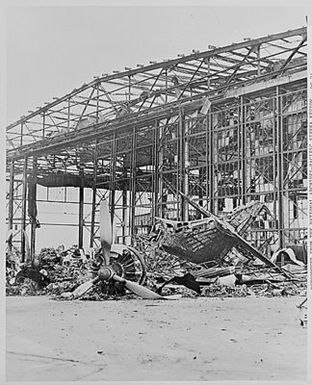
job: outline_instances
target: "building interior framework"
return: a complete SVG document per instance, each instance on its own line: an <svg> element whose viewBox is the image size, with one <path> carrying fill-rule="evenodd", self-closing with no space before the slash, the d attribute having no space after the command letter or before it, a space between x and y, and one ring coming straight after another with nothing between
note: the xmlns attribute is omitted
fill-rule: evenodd
<svg viewBox="0 0 312 385"><path fill-rule="evenodd" d="M249 39L222 47L209 46L207 51L181 55L175 58L97 76L93 80L29 113L7 127L7 223L12 235L8 248L17 247L25 259L25 239L23 229L29 234L31 251L35 252L41 204L56 202L54 191L59 191L57 201L68 202L74 200L80 209L76 220L78 247L99 246L99 204L102 199L109 199L111 216L116 226L116 241L134 244L137 235L148 231L157 217L187 221L200 218L201 214L188 204L179 191L207 210L221 217L241 205L256 200L266 203L272 214L255 223L247 237L257 247L270 244L279 247L302 241L307 231L307 31L304 27L255 39ZM88 234L88 245L83 241Z"/></svg>

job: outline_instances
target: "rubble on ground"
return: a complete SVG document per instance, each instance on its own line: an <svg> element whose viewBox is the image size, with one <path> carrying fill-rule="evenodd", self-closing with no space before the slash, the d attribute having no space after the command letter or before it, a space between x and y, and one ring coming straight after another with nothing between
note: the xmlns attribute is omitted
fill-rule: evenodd
<svg viewBox="0 0 312 385"><path fill-rule="evenodd" d="M289 281L286 280L276 283L271 283L268 279L267 283L249 285L245 284L237 284L237 278L232 276L227 282L217 277L216 279L212 280L210 284L206 283L200 290L200 296L209 297L241 297L252 296L275 297L282 296L286 297L291 296L300 296L305 297L307 293L306 274L301 274L301 280ZM190 297L192 298L198 296L196 292L185 287L184 286L172 283L167 285L163 288L161 293L164 295L177 294L182 294L183 297ZM160 282L158 275L150 274L148 280L150 288L154 289L160 286L156 282Z"/></svg>
<svg viewBox="0 0 312 385"><path fill-rule="evenodd" d="M7 277L6 292L7 295L43 295L47 294L58 295L65 291L70 291L86 280L90 275L90 262L82 256L78 248L74 246L66 251L63 246L56 249L52 248L43 248L33 261L18 265L12 263L12 259L20 259L19 253L15 251L7 253L7 269L6 273Z"/></svg>
<svg viewBox="0 0 312 385"><path fill-rule="evenodd" d="M31 261L24 263L20 263L21 259L21 254L17 251L7 252L6 275L6 296L12 296L20 295L23 296L48 295L61 300L61 294L65 292L71 292L83 283L92 279L98 266L97 254L97 250L91 248L88 253L74 245L66 251L63 245L57 248L43 248L37 256ZM117 299L124 294L121 289L119 292L113 289L110 284L98 283L80 299L89 300L98 300ZM126 298L132 298L133 295L126 294Z"/></svg>
<svg viewBox="0 0 312 385"><path fill-rule="evenodd" d="M199 265L188 262L182 262L176 257L172 256L160 249L153 247L145 250L145 255L147 274L146 286L156 292L166 281L173 277L183 277L190 273L201 283L200 291L192 290L174 281L164 287L160 293L164 295L175 294L182 294L183 297L194 298L198 296L213 297L230 297L263 296L269 297L282 296L306 296L306 278L307 268L289 263L282 268L291 275L292 279L287 279L277 273L272 273L272 269L261 266L261 273L254 268L253 272L249 272L241 266L236 270L234 266L220 268L214 267L205 270ZM6 295L12 295L30 296L37 295L49 295L58 299L62 293L72 291L82 283L92 279L92 268L96 251L92 250L87 254L75 245L67 250L62 246L55 248L43 248L32 262L22 264L20 254L15 250L7 252L6 269ZM90 300L102 300L124 298L135 298L131 293L122 296L117 293L110 293L106 285L96 284L92 290L84 295L81 299Z"/></svg>
<svg viewBox="0 0 312 385"><path fill-rule="evenodd" d="M277 265L266 255L261 253L238 234L230 226L216 218L212 220L208 218L189 222L170 221L159 218L149 234L139 236L138 246L145 257L148 274L148 283L151 289L157 290L159 294L181 294L185 297L198 295L212 297L238 297L251 295L272 297L277 296L306 295L307 268L305 264L297 262L296 258L289 259L287 264ZM240 233L244 233L254 216L250 214L250 210L256 207L258 211L264 207L258 208L253 204L248 206L244 213L248 220L245 227L240 228ZM240 217L237 223L241 223Z"/></svg>

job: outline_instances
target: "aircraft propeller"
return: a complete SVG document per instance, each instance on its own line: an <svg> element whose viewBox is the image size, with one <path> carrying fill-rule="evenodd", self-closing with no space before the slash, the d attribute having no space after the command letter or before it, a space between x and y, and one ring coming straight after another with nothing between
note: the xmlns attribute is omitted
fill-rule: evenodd
<svg viewBox="0 0 312 385"><path fill-rule="evenodd" d="M177 299L181 298L181 295L162 296L135 282L126 279L117 275L110 265L110 254L113 241L112 228L108 204L106 200L100 203L100 237L103 260L103 265L98 272L96 277L89 281L82 284L72 292L63 293L61 296L67 298L78 299L89 291L96 284L101 281L108 281L113 280L124 283L126 288L133 293L145 299Z"/></svg>

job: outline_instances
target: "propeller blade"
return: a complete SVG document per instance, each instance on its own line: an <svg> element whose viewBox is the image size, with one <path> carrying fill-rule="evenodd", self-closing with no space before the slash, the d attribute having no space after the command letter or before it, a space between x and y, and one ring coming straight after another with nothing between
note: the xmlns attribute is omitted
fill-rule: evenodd
<svg viewBox="0 0 312 385"><path fill-rule="evenodd" d="M181 294L177 294L175 295L161 296L162 298L160 299L173 300L177 300L182 298L182 295Z"/></svg>
<svg viewBox="0 0 312 385"><path fill-rule="evenodd" d="M93 279L82 284L72 292L66 292L61 294L61 297L66 298L74 299L78 299L79 298L85 294L99 281L99 277L97 277Z"/></svg>
<svg viewBox="0 0 312 385"><path fill-rule="evenodd" d="M109 209L108 202L104 200L100 204L100 237L102 252L106 266L108 266L110 262L110 255L111 247L113 240L111 220ZM119 282L124 282L127 289L131 291L135 294L145 299L176 299L181 298L181 295L166 296L162 296L134 282L125 279L118 276L115 273L112 278ZM92 280L84 283L77 288L71 293L64 293L61 295L65 298L77 299L90 290L99 280L106 279L110 279L111 277L101 277L101 275ZM109 268L103 268L103 274L106 273Z"/></svg>
<svg viewBox="0 0 312 385"><path fill-rule="evenodd" d="M182 297L181 295L166 296L162 296L134 282L125 279L120 277L115 274L114 273L113 278L114 279L120 282L124 282L127 289L131 291L133 293L145 299L163 299L167 300L174 299L178 299Z"/></svg>
<svg viewBox="0 0 312 385"><path fill-rule="evenodd" d="M109 265L110 259L110 253L112 242L112 235L111 220L109 210L108 202L104 200L100 204L100 219L99 223L100 229L100 238L102 250L102 252L104 259L106 265Z"/></svg>

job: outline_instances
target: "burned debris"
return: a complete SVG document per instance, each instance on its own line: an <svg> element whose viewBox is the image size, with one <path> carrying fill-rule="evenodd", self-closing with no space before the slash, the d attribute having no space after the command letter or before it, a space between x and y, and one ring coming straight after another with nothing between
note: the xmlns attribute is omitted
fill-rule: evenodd
<svg viewBox="0 0 312 385"><path fill-rule="evenodd" d="M109 248L109 262L105 264L102 247L85 251L76 245L66 251L64 247L44 249L34 258L29 258L27 263L21 264L18 252L7 253L7 295L42 295L46 294L64 298L104 299L125 296L129 290L142 297L160 299L160 295L179 294L186 296L236 296L259 295L271 296L306 295L306 265L293 256L283 264L275 263L277 252L272 255L271 259L260 252L242 237L259 215L270 215L266 206L257 202L250 203L246 206L239 207L224 220L220 219L205 211L205 218L193 221L181 222L158 218L148 236L140 236L137 241L139 250L129 246L115 245ZM106 274L117 275L118 280L107 279ZM150 293L141 285L145 285L153 291ZM131 285L138 285L134 289Z"/></svg>
<svg viewBox="0 0 312 385"><path fill-rule="evenodd" d="M209 287L218 284L225 286L244 286L257 288L261 285L264 293L275 295L292 295L296 294L305 295L306 289L306 265L297 266L293 261L282 266L275 264L273 260L261 253L241 236L246 232L248 228L261 212L270 215L265 205L255 202L239 208L229 215L226 222L206 212L207 218L186 222L164 220L159 218L149 236L141 237L142 247L148 256L158 253L163 274L160 278L157 273L157 267L153 268L155 280L162 283L158 289L159 293L165 286L173 283L184 286L198 293L209 293ZM168 264L172 263L172 267L164 272L165 259ZM200 287L205 287L204 291L200 291ZM235 225L240 233L235 232ZM167 281L164 280L163 275L167 277Z"/></svg>
<svg viewBox="0 0 312 385"><path fill-rule="evenodd" d="M101 261L100 251L91 249L85 252L75 245L69 249L65 250L63 246L55 248L42 249L40 253L36 256L35 262L31 261L18 266L10 261L15 258L21 258L17 253L7 253L7 284L6 289L7 295L53 295L58 296L65 292L72 291L85 281L95 276L99 268ZM145 272L140 263L136 258L128 249L123 249L120 255L116 250L112 252L111 264L124 278L136 280L141 283L145 281ZM126 294L123 285L107 285L103 283L100 288L86 298L107 298L114 295L118 296Z"/></svg>

